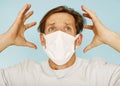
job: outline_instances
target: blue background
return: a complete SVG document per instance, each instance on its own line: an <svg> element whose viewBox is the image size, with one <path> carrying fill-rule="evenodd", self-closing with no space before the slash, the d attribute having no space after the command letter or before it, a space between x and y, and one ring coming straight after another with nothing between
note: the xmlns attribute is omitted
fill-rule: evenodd
<svg viewBox="0 0 120 86"><path fill-rule="evenodd" d="M25 34L26 39L36 44L38 48L37 50L31 48L25 47L12 46L6 49L2 52L0 54L0 68L5 68L9 66L11 66L20 62L26 59L33 59L39 62L43 61L43 60L47 59L47 57L41 45L40 44L39 32L37 32L37 28L41 19L47 11L57 6L61 5L65 5L69 7L73 8L81 13L82 13L81 6L82 5L84 5L95 12L100 19L108 28L117 33L120 34L120 9L119 11L120 5L119 6L120 0L0 0L0 34L1 34L7 31L14 21L17 15L20 10L26 3L30 3L32 6L31 10L34 10L34 15L25 23L28 23L32 21L36 21L37 23L37 25L26 31ZM111 63L118 64L120 64L120 53L116 51L107 45L102 45L91 50L85 54L84 55L83 50L87 44L88 45L91 41L93 36L93 32L88 30L85 30L82 32L83 36L83 40L82 44L77 50L77 56L81 58L89 59L96 58L102 58ZM92 23L87 19L87 23L90 24Z"/></svg>

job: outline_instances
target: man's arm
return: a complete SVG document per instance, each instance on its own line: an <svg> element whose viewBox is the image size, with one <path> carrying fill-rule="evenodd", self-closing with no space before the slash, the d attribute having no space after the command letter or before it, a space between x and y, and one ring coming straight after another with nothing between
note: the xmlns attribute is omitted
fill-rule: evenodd
<svg viewBox="0 0 120 86"><path fill-rule="evenodd" d="M111 86L120 86L120 66L118 66L114 71L112 74L112 75L109 81L110 81L109 84Z"/></svg>
<svg viewBox="0 0 120 86"><path fill-rule="evenodd" d="M106 40L108 45L115 49L119 52L120 52L120 35L116 34L118 33L111 32L111 36L107 39L109 40Z"/></svg>
<svg viewBox="0 0 120 86"><path fill-rule="evenodd" d="M88 29L93 30L94 34L94 37L92 41L84 50L84 52L86 52L91 49L102 44L106 44L117 50L119 53L120 51L120 35L119 35L116 33L109 30L98 18L95 14L94 12L83 6L82 5L82 9L85 13L84 12L83 16L88 18L91 19L92 23L93 21L93 25L85 25L84 28Z"/></svg>
<svg viewBox="0 0 120 86"><path fill-rule="evenodd" d="M37 24L35 23L37 22L32 22L28 24L24 24L24 23L33 13L33 11L28 12L28 10L32 7L30 6L32 5L29 4L25 5L25 6L19 13L15 21L8 31L0 35L0 52L9 46L13 45L22 46L26 46L34 48L37 48L35 44L32 43L27 41L24 36L24 32L29 28Z"/></svg>

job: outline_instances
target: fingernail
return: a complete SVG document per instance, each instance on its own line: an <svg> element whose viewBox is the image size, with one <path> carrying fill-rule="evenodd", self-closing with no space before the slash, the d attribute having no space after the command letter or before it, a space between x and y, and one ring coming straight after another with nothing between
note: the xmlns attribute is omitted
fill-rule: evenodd
<svg viewBox="0 0 120 86"><path fill-rule="evenodd" d="M85 49L84 51L83 49L83 53L86 53Z"/></svg>
<svg viewBox="0 0 120 86"><path fill-rule="evenodd" d="M85 53L86 53L86 51L82 51Z"/></svg>

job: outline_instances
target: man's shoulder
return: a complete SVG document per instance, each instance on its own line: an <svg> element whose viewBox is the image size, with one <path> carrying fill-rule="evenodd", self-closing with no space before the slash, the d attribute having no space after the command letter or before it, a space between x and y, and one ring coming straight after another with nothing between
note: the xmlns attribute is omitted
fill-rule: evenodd
<svg viewBox="0 0 120 86"><path fill-rule="evenodd" d="M81 67L83 67L86 71L86 69L90 70L103 71L113 71L117 68L120 67L118 64L113 64L108 62L104 59L100 58L94 58L90 60L81 58L78 58L79 62L81 63L80 66Z"/></svg>
<svg viewBox="0 0 120 86"><path fill-rule="evenodd" d="M98 81L96 82L102 86L101 84L104 82L106 83L110 83L109 82L112 76L113 77L118 76L120 72L120 66L119 65L110 63L105 60L101 58L95 58L91 60L79 59L82 61L80 62L84 62L78 67L83 67L81 68L82 70L82 74L86 76L89 80L91 80L92 83L94 80L95 79Z"/></svg>
<svg viewBox="0 0 120 86"><path fill-rule="evenodd" d="M95 58L90 61L91 64L100 68L106 68L104 69L108 68L111 69L115 69L115 68L120 66L118 64L114 64L109 62L102 58Z"/></svg>
<svg viewBox="0 0 120 86"><path fill-rule="evenodd" d="M78 60L84 64L86 64L94 66L119 66L119 65L108 62L104 59L99 57L97 58L89 59L79 58L78 56Z"/></svg>
<svg viewBox="0 0 120 86"><path fill-rule="evenodd" d="M28 59L23 61L22 61L14 65L4 69L4 70L9 71L15 71L13 70L18 71L16 70L21 71L21 70L24 71L29 71L34 69L38 69L39 68L40 69L41 64L38 62L32 59Z"/></svg>

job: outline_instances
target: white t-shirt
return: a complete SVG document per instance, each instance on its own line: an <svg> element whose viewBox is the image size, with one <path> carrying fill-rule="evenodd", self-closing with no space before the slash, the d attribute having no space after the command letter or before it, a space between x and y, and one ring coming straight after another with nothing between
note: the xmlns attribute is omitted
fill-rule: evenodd
<svg viewBox="0 0 120 86"><path fill-rule="evenodd" d="M32 60L27 60L18 64L13 67L10 67L6 69L1 69L0 72L0 86L120 86L120 66L118 65L111 64L107 63L104 61L100 59L88 61L88 60L77 58L75 63L70 67L65 69L59 70L52 70L49 66L48 61L45 61L41 63L40 64Z"/></svg>

